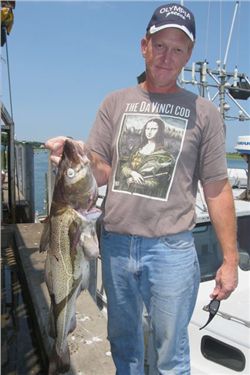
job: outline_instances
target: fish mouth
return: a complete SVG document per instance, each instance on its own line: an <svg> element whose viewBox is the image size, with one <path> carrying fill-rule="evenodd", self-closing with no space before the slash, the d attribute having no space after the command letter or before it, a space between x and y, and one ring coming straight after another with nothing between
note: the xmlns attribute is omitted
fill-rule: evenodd
<svg viewBox="0 0 250 375"><path fill-rule="evenodd" d="M66 139L64 144L63 153L63 158L66 158L72 162L72 163L77 164L81 163L85 164L89 162L89 160L86 155L87 151L83 146L83 145L75 141L70 139Z"/></svg>

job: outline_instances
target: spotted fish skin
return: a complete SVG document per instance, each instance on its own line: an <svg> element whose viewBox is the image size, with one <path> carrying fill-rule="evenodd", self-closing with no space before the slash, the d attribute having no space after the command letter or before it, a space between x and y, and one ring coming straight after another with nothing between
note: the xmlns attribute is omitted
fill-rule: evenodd
<svg viewBox="0 0 250 375"><path fill-rule="evenodd" d="M97 185L92 172L86 150L80 147L78 143L72 140L66 140L64 147L61 161L58 168L51 206L50 213L45 223L40 242L40 251L48 251L45 263L45 279L51 300L49 323L49 333L54 339L54 345L50 357L48 374L53 375L68 372L70 368L70 356L67 339L68 334L76 329L76 300L82 289L87 288L89 277L89 259L98 257L99 251L98 240L96 235L95 220L101 212L93 207L98 196Z"/></svg>

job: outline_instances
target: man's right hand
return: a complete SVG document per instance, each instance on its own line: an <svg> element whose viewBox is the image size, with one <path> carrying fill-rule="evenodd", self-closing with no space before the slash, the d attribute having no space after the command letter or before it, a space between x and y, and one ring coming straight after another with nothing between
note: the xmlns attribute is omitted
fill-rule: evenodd
<svg viewBox="0 0 250 375"><path fill-rule="evenodd" d="M49 149L51 153L50 158L53 163L57 165L58 165L61 159L63 149L65 140L68 138L64 136L57 136L59 137L52 138L46 141L45 144L45 148Z"/></svg>

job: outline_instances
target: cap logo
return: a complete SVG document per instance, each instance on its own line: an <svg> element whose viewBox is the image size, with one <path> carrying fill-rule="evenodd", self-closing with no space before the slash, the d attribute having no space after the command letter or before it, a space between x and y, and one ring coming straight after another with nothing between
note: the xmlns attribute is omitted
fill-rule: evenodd
<svg viewBox="0 0 250 375"><path fill-rule="evenodd" d="M166 16L167 17L172 14L181 17L184 21L187 17L190 21L191 17L189 12L188 12L180 6L178 6L174 5L174 6L165 7L160 9L159 13L163 14L166 13L167 13Z"/></svg>
<svg viewBox="0 0 250 375"><path fill-rule="evenodd" d="M190 38L193 43L195 39L195 20L193 15L191 11L185 7L175 3L170 4L162 5L156 9L148 25L146 30L148 34L153 34L166 28L171 28L171 27L175 28L180 29Z"/></svg>

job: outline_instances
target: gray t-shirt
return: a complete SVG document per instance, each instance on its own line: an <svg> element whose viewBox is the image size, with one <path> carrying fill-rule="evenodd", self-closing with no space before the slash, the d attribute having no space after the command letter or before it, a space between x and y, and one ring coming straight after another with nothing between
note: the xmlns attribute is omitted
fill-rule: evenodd
<svg viewBox="0 0 250 375"><path fill-rule="evenodd" d="M219 112L214 105L205 99L185 90L169 94L154 94L143 91L139 85L112 93L106 97L100 107L93 127L91 131L87 142L91 149L100 155L112 168L112 173L109 180L105 205L104 224L106 230L119 233L155 237L173 234L192 229L195 224L195 204L198 180L203 184L227 178L227 170L225 154L225 132L223 121Z"/></svg>

